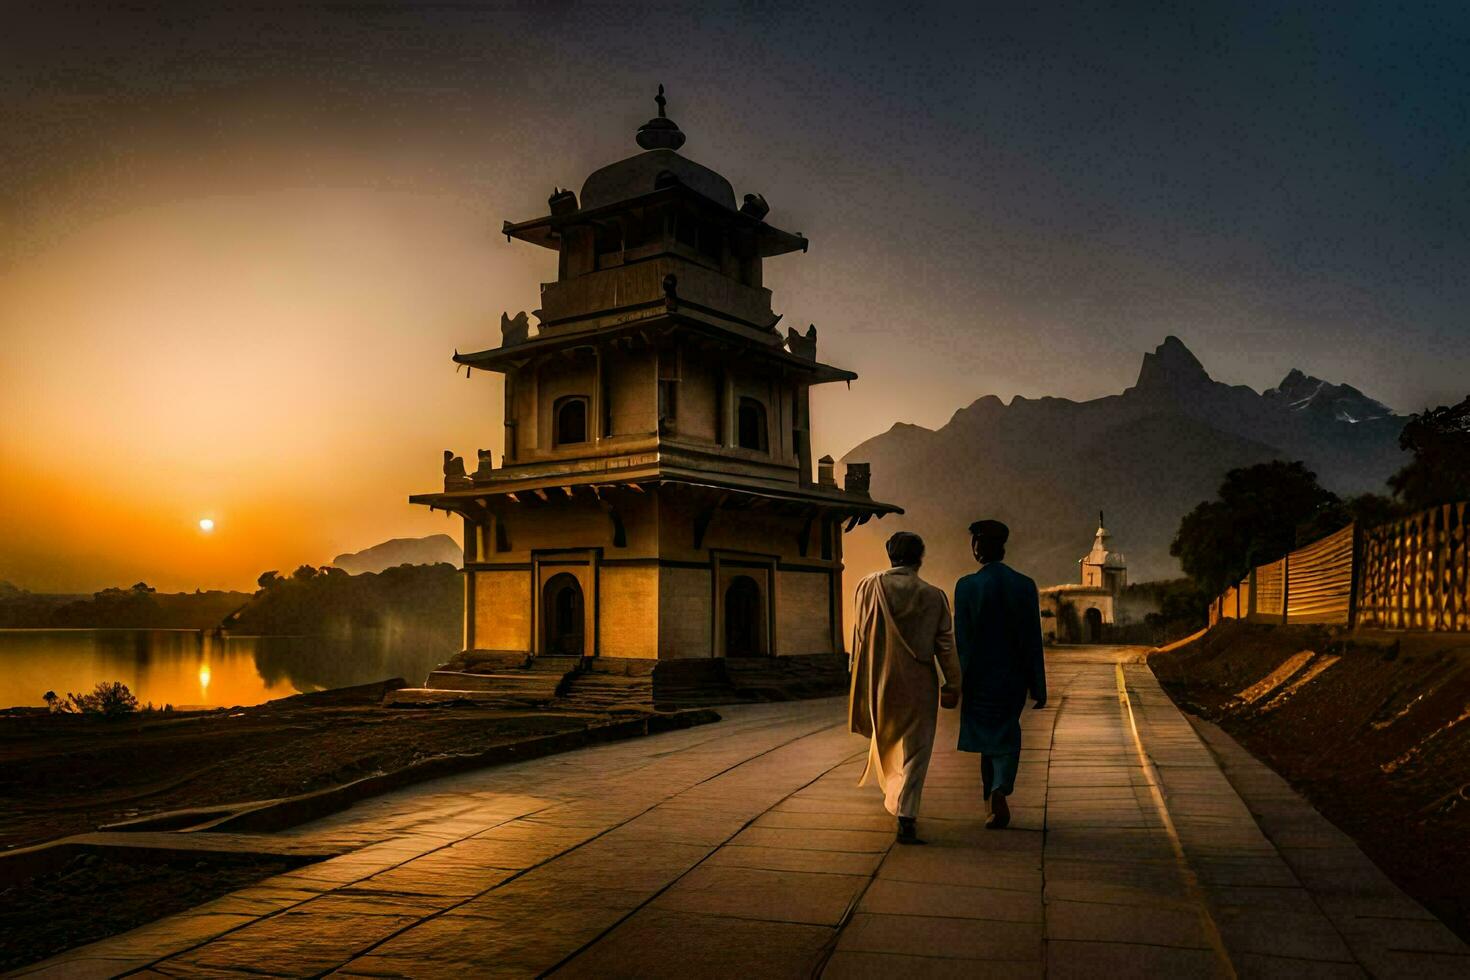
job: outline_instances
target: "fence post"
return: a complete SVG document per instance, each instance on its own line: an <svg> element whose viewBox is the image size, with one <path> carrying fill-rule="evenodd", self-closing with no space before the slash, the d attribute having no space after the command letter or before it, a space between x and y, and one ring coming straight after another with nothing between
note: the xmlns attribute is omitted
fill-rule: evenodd
<svg viewBox="0 0 1470 980"><path fill-rule="evenodd" d="M1350 563L1350 583L1348 601L1347 625L1350 630L1356 628L1358 607L1358 593L1360 581L1362 552L1362 529L1360 523L1354 521L1352 536L1352 547Z"/></svg>
<svg viewBox="0 0 1470 980"><path fill-rule="evenodd" d="M1281 558L1282 570L1282 597L1281 624L1286 625L1289 621L1290 585L1290 552Z"/></svg>
<svg viewBox="0 0 1470 980"><path fill-rule="evenodd" d="M1446 504L1439 510L1435 538L1435 565L1434 574L1435 584L1433 630L1448 630L1448 596L1450 592L1447 573L1451 568L1447 553L1450 540L1451 509L1452 505Z"/></svg>

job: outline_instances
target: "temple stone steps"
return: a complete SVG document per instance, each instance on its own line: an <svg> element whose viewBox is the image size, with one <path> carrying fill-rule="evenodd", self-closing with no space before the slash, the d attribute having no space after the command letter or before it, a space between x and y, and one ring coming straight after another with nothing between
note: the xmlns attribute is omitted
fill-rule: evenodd
<svg viewBox="0 0 1470 980"><path fill-rule="evenodd" d="M521 670L490 674L472 674L457 670L433 670L423 686L439 691L492 691L520 696L532 696L550 701L555 695L564 673L551 673L547 671Z"/></svg>
<svg viewBox="0 0 1470 980"><path fill-rule="evenodd" d="M845 654L773 658L769 657L727 658L724 668L731 688L740 700L773 701L799 700L845 694L848 689L847 660Z"/></svg>
<svg viewBox="0 0 1470 980"><path fill-rule="evenodd" d="M406 688L392 693L385 704L422 705L465 702L518 708L539 707L606 713L704 707L748 701L787 701L839 695L848 690L845 654L738 658L696 658L667 661L631 658L542 656L536 658L496 651L467 651L430 673L423 688Z"/></svg>
<svg viewBox="0 0 1470 980"><path fill-rule="evenodd" d="M467 673L491 674L526 669L532 662L531 656L524 651L479 650L463 650L447 663L440 665L439 669Z"/></svg>
<svg viewBox="0 0 1470 980"><path fill-rule="evenodd" d="M581 657L546 657L530 659L524 654L508 654L492 651L466 651L429 674L422 688L406 688L390 693L384 704L406 706L472 702L489 706L513 708L546 707L556 701L570 680L581 668Z"/></svg>
<svg viewBox="0 0 1470 980"><path fill-rule="evenodd" d="M541 655L530 659L527 669L535 673L556 673L563 676L584 668L586 661L579 656Z"/></svg>
<svg viewBox="0 0 1470 980"><path fill-rule="evenodd" d="M584 671L570 678L562 697L558 699L558 706L564 705L573 709L609 713L621 711L642 711L651 709L654 704L652 674L630 676L591 671Z"/></svg>
<svg viewBox="0 0 1470 980"><path fill-rule="evenodd" d="M382 704L387 707L429 707L439 705L473 704L480 706L524 711L544 708L551 704L549 700L497 691L475 691L423 688L403 688L386 695Z"/></svg>

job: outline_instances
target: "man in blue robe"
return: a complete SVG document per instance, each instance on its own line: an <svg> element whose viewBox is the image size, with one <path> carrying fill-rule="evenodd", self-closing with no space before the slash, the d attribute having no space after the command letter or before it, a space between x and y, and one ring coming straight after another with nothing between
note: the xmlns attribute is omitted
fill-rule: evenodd
<svg viewBox="0 0 1470 980"><path fill-rule="evenodd" d="M1037 588L1033 580L1002 563L1009 529L1000 521L982 520L971 524L972 552L982 567L956 582L954 611L956 643L963 681L959 750L980 753L984 796L991 808L985 824L988 829L1004 829L1011 820L1007 797L1013 792L1021 747L1020 715L1029 692L1037 709L1044 708L1047 696Z"/></svg>

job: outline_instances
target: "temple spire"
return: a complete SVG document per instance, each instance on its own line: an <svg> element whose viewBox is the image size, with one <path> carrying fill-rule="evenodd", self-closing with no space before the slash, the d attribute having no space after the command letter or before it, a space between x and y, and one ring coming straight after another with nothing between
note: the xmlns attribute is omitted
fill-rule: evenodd
<svg viewBox="0 0 1470 980"><path fill-rule="evenodd" d="M636 139L639 146L646 150L663 149L676 150L684 144L686 138L675 122L666 116L666 99L664 93L664 86L660 83L655 100L659 114L641 126L637 133Z"/></svg>

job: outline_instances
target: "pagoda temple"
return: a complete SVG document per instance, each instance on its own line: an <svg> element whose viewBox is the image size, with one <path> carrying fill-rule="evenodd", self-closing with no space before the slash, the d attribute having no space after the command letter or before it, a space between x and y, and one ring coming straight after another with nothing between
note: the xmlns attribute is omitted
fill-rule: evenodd
<svg viewBox="0 0 1470 980"><path fill-rule="evenodd" d="M464 520L465 650L527 658L625 658L663 662L693 659L830 657L843 651L842 532L900 508L870 499L868 465L849 462L839 487L829 457L813 468L809 402L813 385L853 381L857 375L818 360L816 330L781 332L762 274L764 260L807 250L807 239L767 223L769 207L758 193L738 199L726 178L678 153L686 137L669 117L660 86L657 115L637 131L638 153L592 172L579 191L555 189L544 216L504 225L506 237L558 253L557 281L542 284L534 330L527 316L502 315L500 346L453 357L465 369L504 374L504 451L500 466L482 449L474 470L446 451L443 490L411 496L411 502L454 513Z"/></svg>

